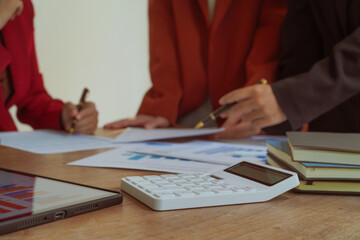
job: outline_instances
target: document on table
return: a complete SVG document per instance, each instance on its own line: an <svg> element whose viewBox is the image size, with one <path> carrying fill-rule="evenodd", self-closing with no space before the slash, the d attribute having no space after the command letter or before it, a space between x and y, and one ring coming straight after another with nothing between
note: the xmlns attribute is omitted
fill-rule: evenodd
<svg viewBox="0 0 360 240"><path fill-rule="evenodd" d="M207 135L217 133L223 131L224 129L205 128L201 129L177 128L165 128L151 129L149 130L141 128L128 128L118 136L115 140L117 142L137 142L154 140L167 139L175 138L190 137L196 136Z"/></svg>
<svg viewBox="0 0 360 240"><path fill-rule="evenodd" d="M75 134L71 135L61 131L45 130L34 130L36 131L22 132L6 132L0 133L0 145L6 146L30 152L34 153L43 154L61 153L68 152L86 150L107 148L111 148L119 146L121 144L114 143L112 139L98 137L86 135L79 135Z"/></svg>
<svg viewBox="0 0 360 240"><path fill-rule="evenodd" d="M206 173L210 174L223 169L227 167L226 165L215 164L179 159L166 157L156 156L147 155L129 152L124 146L119 148L91 156L83 159L68 163L68 165L78 166L101 167L115 168L134 169L154 171L168 172L175 173Z"/></svg>
<svg viewBox="0 0 360 240"><path fill-rule="evenodd" d="M267 159L267 150L266 146L250 145L205 141L192 141L185 143L175 143L173 144L169 143L161 145L145 145L140 148L132 149L133 152L162 156L186 159L220 164L231 165L243 160L250 161L254 161L260 163L265 163Z"/></svg>

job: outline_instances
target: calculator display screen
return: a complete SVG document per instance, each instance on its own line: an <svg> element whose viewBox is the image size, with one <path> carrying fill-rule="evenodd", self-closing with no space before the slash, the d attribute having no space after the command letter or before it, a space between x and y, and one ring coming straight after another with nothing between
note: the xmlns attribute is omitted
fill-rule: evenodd
<svg viewBox="0 0 360 240"><path fill-rule="evenodd" d="M238 164L224 170L226 172L249 179L268 186L272 186L292 176L289 174L278 171L257 165L246 162L242 162Z"/></svg>

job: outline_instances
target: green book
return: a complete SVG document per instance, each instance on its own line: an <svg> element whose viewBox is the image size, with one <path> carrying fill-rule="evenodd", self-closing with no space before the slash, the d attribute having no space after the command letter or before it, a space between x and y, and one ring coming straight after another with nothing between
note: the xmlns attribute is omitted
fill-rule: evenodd
<svg viewBox="0 0 360 240"><path fill-rule="evenodd" d="M360 180L360 166L356 165L351 165L329 164L321 163L301 162L297 162L292 160L291 153L287 141L278 141L268 140L267 143L268 154L271 158L281 162L294 171L298 172L302 177L303 179L310 180L326 180Z"/></svg>
<svg viewBox="0 0 360 240"><path fill-rule="evenodd" d="M294 161L303 162L329 163L353 165L360 165L360 134L354 133L338 133L316 132L287 132L288 142L292 157Z"/></svg>
<svg viewBox="0 0 360 240"><path fill-rule="evenodd" d="M302 193L310 193L333 194L356 195L360 195L360 181L345 181L337 180L339 181L321 180L305 180L298 173L300 184L293 190ZM279 161L274 159L270 156L268 158L268 164L272 166L288 170L294 170L287 167L286 165Z"/></svg>

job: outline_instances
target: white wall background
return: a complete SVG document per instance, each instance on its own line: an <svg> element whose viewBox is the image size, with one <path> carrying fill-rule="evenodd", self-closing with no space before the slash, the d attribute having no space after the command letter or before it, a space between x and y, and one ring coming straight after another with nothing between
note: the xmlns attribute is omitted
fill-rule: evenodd
<svg viewBox="0 0 360 240"><path fill-rule="evenodd" d="M122 118L132 116L136 113L144 93L150 86L150 81L148 69L148 33L147 0L33 0L35 11L35 37L39 66L44 78L45 85L49 93L54 97L67 101L78 102L82 90L86 85L90 90L89 101L94 101L99 111L99 121L100 125ZM18 123L20 131L28 129Z"/></svg>

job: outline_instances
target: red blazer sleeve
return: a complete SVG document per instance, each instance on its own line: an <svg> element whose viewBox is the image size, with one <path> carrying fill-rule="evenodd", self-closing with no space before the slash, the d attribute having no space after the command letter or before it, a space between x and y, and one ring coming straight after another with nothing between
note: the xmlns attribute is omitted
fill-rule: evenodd
<svg viewBox="0 0 360 240"><path fill-rule="evenodd" d="M180 78L178 56L175 37L175 24L172 14L172 2L167 0L149 0L149 32L150 64L150 71L152 86L145 95L139 109L138 114L146 114L165 117L169 120L172 125L175 125L178 115L178 106L182 95L182 91L180 83Z"/></svg>
<svg viewBox="0 0 360 240"><path fill-rule="evenodd" d="M246 69L247 79L246 86L258 83L260 79L264 78L271 82L275 81L277 77L277 72L280 55L280 41L283 21L287 11L287 7L286 0L265 0L263 4L258 22L258 27L255 35L253 44L246 62Z"/></svg>
<svg viewBox="0 0 360 240"><path fill-rule="evenodd" d="M42 128L61 129L60 119L62 110L64 105L60 100L52 99L46 91L44 87L43 80L38 68L38 66L35 49L34 38L33 20L34 14L33 8L30 1L24 1L24 10L23 14L26 14L26 20L31 22L31 28L29 32L29 41L27 41L27 48L29 68L29 75L30 87L22 99L16 104L18 108L17 116L20 121L30 125L36 129Z"/></svg>

